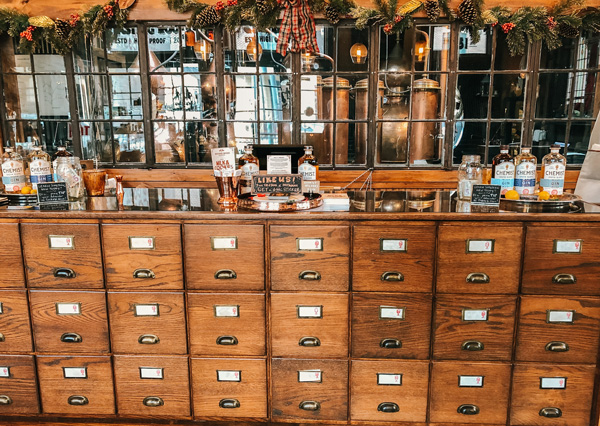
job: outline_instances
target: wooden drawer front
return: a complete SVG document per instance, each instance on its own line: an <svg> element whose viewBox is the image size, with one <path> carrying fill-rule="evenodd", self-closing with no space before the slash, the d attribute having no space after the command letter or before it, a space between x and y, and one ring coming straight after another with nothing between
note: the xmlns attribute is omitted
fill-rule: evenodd
<svg viewBox="0 0 600 426"><path fill-rule="evenodd" d="M273 293L271 297L271 328L272 350L273 356L318 357L346 357L348 353L348 294L296 293Z"/></svg>
<svg viewBox="0 0 600 426"><path fill-rule="evenodd" d="M105 293L101 292L49 291L30 291L31 312L35 347L38 352L79 353L109 353L109 340Z"/></svg>
<svg viewBox="0 0 600 426"><path fill-rule="evenodd" d="M274 420L288 419L309 420L323 420L346 421L348 414L348 362L339 360L295 360L273 358L272 363L272 399L271 404L272 416Z"/></svg>
<svg viewBox="0 0 600 426"><path fill-rule="evenodd" d="M511 361L512 352L516 306L516 297L506 296L467 296L439 295L436 304L434 349L433 353L435 359L477 360L492 360Z"/></svg>
<svg viewBox="0 0 600 426"><path fill-rule="evenodd" d="M347 226L277 226L270 226L271 244L271 286L273 290L344 291L349 289L349 249L350 245L349 230Z"/></svg>
<svg viewBox="0 0 600 426"><path fill-rule="evenodd" d="M432 292L436 226L422 226L406 224L402 226L384 226L360 225L354 226L353 255L352 289L356 291L371 291Z"/></svg>
<svg viewBox="0 0 600 426"><path fill-rule="evenodd" d="M546 425L559 426L587 426L595 423L590 421L593 393L595 367L590 365L522 365L518 364L514 366L513 379L510 424L515 425L542 426Z"/></svg>
<svg viewBox="0 0 600 426"><path fill-rule="evenodd" d="M102 225L104 259L105 260L107 288L128 289L183 289L182 254L180 226L163 224L123 225Z"/></svg>
<svg viewBox="0 0 600 426"><path fill-rule="evenodd" d="M112 367L110 357L56 357L42 356L37 358L37 363L43 412L50 414L73 414L80 415L97 414L106 415L115 413L115 406Z"/></svg>
<svg viewBox="0 0 600 426"><path fill-rule="evenodd" d="M511 364L489 363L438 362L433 364L432 375L430 409L430 422L436 422L486 424L505 424L507 416L511 370Z"/></svg>
<svg viewBox="0 0 600 426"><path fill-rule="evenodd" d="M186 333L186 325L184 307L184 293L119 293L109 292L108 297L111 337L113 352L118 353L145 354L187 354Z"/></svg>
<svg viewBox="0 0 600 426"><path fill-rule="evenodd" d="M521 301L517 338L516 361L534 361L576 363L595 363L597 358L597 350L599 342L600 324L600 299L590 298L568 298L524 296Z"/></svg>
<svg viewBox="0 0 600 426"><path fill-rule="evenodd" d="M429 363L421 361L397 361L352 361L350 377L351 389L351 421L381 421L426 422L427 398L429 378Z"/></svg>
<svg viewBox="0 0 600 426"><path fill-rule="evenodd" d="M117 399L117 410L120 415L169 416L190 417L190 402L188 360L185 356L164 356L160 357L140 356L116 356L114 358L115 372L115 384Z"/></svg>
<svg viewBox="0 0 600 426"><path fill-rule="evenodd" d="M0 256L3 266L0 270L0 288L24 288L25 282L23 271L23 262L21 254L21 246L19 232L19 225L16 223L0 223L0 235L2 235L2 243L0 246Z"/></svg>
<svg viewBox="0 0 600 426"><path fill-rule="evenodd" d="M266 354L265 329L265 294L232 293L218 294L196 294L188 293L188 313L190 333L190 353L197 355L228 356L237 355L253 355L260 356Z"/></svg>
<svg viewBox="0 0 600 426"><path fill-rule="evenodd" d="M562 294L585 295L600 295L600 287L598 281L600 270L600 226L587 225L581 226L565 226L559 223L553 226L538 226L528 225L525 249L522 292L532 294Z"/></svg>
<svg viewBox="0 0 600 426"><path fill-rule="evenodd" d="M263 418L267 417L267 388L266 361L262 359L191 359L194 417L226 417Z"/></svg>
<svg viewBox="0 0 600 426"><path fill-rule="evenodd" d="M99 231L98 224L36 224L28 223L21 225L21 232L26 269L27 280L30 287L61 288L100 288L104 287Z"/></svg>
<svg viewBox="0 0 600 426"><path fill-rule="evenodd" d="M39 413L38 393L37 390L35 368L33 356L24 355L18 356L2 356L0 358L0 415L13 414L35 414Z"/></svg>
<svg viewBox="0 0 600 426"><path fill-rule="evenodd" d="M429 359L432 300L431 295L377 294L354 294L352 308L352 357Z"/></svg>
<svg viewBox="0 0 600 426"><path fill-rule="evenodd" d="M478 224L475 228L472 223L464 223L443 224L439 227L438 240L437 289L438 293L468 293L473 294L492 293L497 294L518 293L520 274L521 249L523 230L520 225L502 224Z"/></svg>
<svg viewBox="0 0 600 426"><path fill-rule="evenodd" d="M264 268L264 225L184 225L184 232L185 246L194 249L185 251L186 283L188 289L214 290L225 291L259 291L265 289Z"/></svg>
<svg viewBox="0 0 600 426"><path fill-rule="evenodd" d="M22 290L10 290L8 291L0 291L0 352L7 353L30 352L32 349L32 341L29 316L29 311L26 291Z"/></svg>

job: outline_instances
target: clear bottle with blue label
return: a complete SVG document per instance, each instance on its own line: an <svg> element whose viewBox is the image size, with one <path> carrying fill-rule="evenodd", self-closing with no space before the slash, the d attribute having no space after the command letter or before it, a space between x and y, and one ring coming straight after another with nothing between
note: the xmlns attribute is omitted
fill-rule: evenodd
<svg viewBox="0 0 600 426"><path fill-rule="evenodd" d="M514 189L515 167L514 160L509 153L509 145L502 145L500 148L500 153L493 158L492 165L492 173L491 184L501 186L501 194L503 195L508 191Z"/></svg>
<svg viewBox="0 0 600 426"><path fill-rule="evenodd" d="M560 154L560 146L555 144L551 146L551 152L542 158L542 167L540 185L540 191L545 191L549 193L551 199L558 199L563 194L566 169L566 158Z"/></svg>
<svg viewBox="0 0 600 426"><path fill-rule="evenodd" d="M37 184L39 183L52 182L51 157L38 146L34 146L27 158L30 175L30 179L33 189L37 189Z"/></svg>
<svg viewBox="0 0 600 426"><path fill-rule="evenodd" d="M5 147L1 165L2 173L2 184L4 185L6 193L20 193L21 191L27 184L23 159L19 153L15 152L12 147Z"/></svg>
<svg viewBox="0 0 600 426"><path fill-rule="evenodd" d="M537 158L531 154L531 147L522 147L521 152L515 159L515 190L521 195L533 195L535 190L536 178Z"/></svg>

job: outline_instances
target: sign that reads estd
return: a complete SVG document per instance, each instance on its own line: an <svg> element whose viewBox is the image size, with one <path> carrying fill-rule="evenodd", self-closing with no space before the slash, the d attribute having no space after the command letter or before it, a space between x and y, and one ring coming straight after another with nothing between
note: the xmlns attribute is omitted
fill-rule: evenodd
<svg viewBox="0 0 600 426"><path fill-rule="evenodd" d="M295 174L290 174L288 175L254 175L252 181L252 193L272 194L275 193L302 193L302 179L301 175Z"/></svg>

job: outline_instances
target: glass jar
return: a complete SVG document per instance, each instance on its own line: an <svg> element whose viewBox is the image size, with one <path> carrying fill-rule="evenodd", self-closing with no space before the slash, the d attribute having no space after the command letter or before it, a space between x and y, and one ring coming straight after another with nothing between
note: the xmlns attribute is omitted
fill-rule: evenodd
<svg viewBox="0 0 600 426"><path fill-rule="evenodd" d="M478 184L482 184L483 169L480 163L480 155L463 155L461 163L458 170L458 199L462 201L470 201L471 199L473 185Z"/></svg>
<svg viewBox="0 0 600 426"><path fill-rule="evenodd" d="M77 201L84 197L84 188L82 172L82 168L78 157L58 157L56 160L56 167L55 174L58 182L66 182L68 195L70 201Z"/></svg>

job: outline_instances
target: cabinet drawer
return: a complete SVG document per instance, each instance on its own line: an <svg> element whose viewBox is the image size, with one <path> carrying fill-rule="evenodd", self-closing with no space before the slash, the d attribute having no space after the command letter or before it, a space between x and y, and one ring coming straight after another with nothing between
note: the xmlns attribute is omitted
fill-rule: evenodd
<svg viewBox="0 0 600 426"><path fill-rule="evenodd" d="M0 223L0 235L2 235L2 243L0 246L0 256L3 266L0 270L0 288L25 288L25 280L23 272L23 262L21 252L21 245L19 231L19 225L16 223Z"/></svg>
<svg viewBox="0 0 600 426"><path fill-rule="evenodd" d="M30 291L31 313L35 346L38 352L79 353L109 353L109 344L108 327L105 296L105 292L45 291Z"/></svg>
<svg viewBox="0 0 600 426"><path fill-rule="evenodd" d="M163 356L159 357L141 356L116 356L114 357L115 375L115 384L117 399L117 411L121 415L166 416L189 417L190 411L189 374L187 357L179 356Z"/></svg>
<svg viewBox="0 0 600 426"><path fill-rule="evenodd" d="M351 392L351 420L359 421L426 422L427 398L429 378L429 363L421 361L391 361L352 361L350 374Z"/></svg>
<svg viewBox="0 0 600 426"><path fill-rule="evenodd" d="M522 289L523 293L536 294L600 295L600 287L597 282L600 272L600 227L587 224L583 226L563 226L563 224L557 224L553 226L541 226L529 225L527 228Z"/></svg>
<svg viewBox="0 0 600 426"><path fill-rule="evenodd" d="M262 359L196 359L191 360L194 417L219 417L228 418L233 417L256 418L267 418L267 388L266 361Z"/></svg>
<svg viewBox="0 0 600 426"><path fill-rule="evenodd" d="M437 422L485 424L506 424L507 415L511 370L510 364L470 362L466 363L456 362L439 362L433 364L432 373L430 412L430 422Z"/></svg>
<svg viewBox="0 0 600 426"><path fill-rule="evenodd" d="M354 226L353 239L353 256L352 287L354 291L411 292L432 292L436 229L435 225L424 226L408 223L401 226L367 225L360 225Z"/></svg>
<svg viewBox="0 0 600 426"><path fill-rule="evenodd" d="M582 298L523 296L521 302L517 337L516 360L521 361L532 361L576 363L595 363L597 358L597 350L599 342L600 324L600 299L592 298Z"/></svg>
<svg viewBox="0 0 600 426"><path fill-rule="evenodd" d="M265 355L266 348L265 335L265 294L232 293L218 294L196 294L188 293L188 313L190 333L190 353L197 355L230 356L235 355Z"/></svg>
<svg viewBox="0 0 600 426"><path fill-rule="evenodd" d="M99 231L98 224L36 224L28 223L21 225L21 233L23 244L23 251L26 268L27 280L30 287L63 288L103 288L104 286Z"/></svg>
<svg viewBox="0 0 600 426"><path fill-rule="evenodd" d="M274 420L290 419L307 420L323 420L346 421L348 405L348 362L339 360L325 360L283 359L273 358L272 363L272 400L271 404L272 416Z"/></svg>
<svg viewBox="0 0 600 426"><path fill-rule="evenodd" d="M593 393L595 367L586 365L522 365L518 364L514 366L511 408L510 425L516 425L541 426L545 425L560 426L590 426L590 421Z"/></svg>
<svg viewBox="0 0 600 426"><path fill-rule="evenodd" d="M354 294L352 308L352 357L391 358L429 359L432 300L431 295L377 294Z"/></svg>
<svg viewBox="0 0 600 426"><path fill-rule="evenodd" d="M438 230L439 240L436 289L440 293L468 293L473 294L492 293L496 294L517 293L519 285L522 237L523 231L521 225L504 224L500 223L490 224L479 224L475 228L472 223L462 223L442 224Z"/></svg>
<svg viewBox="0 0 600 426"><path fill-rule="evenodd" d="M510 361L512 354L516 303L516 297L506 296L466 296L440 295L437 299L436 306L434 348L433 354L435 359L478 360L493 360Z"/></svg>
<svg viewBox="0 0 600 426"><path fill-rule="evenodd" d="M274 356L319 357L345 357L348 353L348 294L308 293L277 293L271 295L271 328L272 352Z"/></svg>
<svg viewBox="0 0 600 426"><path fill-rule="evenodd" d="M103 249L106 271L106 282L108 288L119 289L183 289L181 234L179 225L153 224L134 225L130 224L124 225L111 224L102 226Z"/></svg>
<svg viewBox="0 0 600 426"><path fill-rule="evenodd" d="M350 245L349 230L348 226L283 226L277 225L270 227L271 259L271 286L273 290L344 291L349 289L349 249Z"/></svg>
<svg viewBox="0 0 600 426"><path fill-rule="evenodd" d="M264 290L265 286L264 271L264 225L184 225L184 237L185 247L194 249L185 251L186 283L188 289L193 289L227 291L240 291Z"/></svg>
<svg viewBox="0 0 600 426"><path fill-rule="evenodd" d="M29 311L26 291L22 290L9 290L7 291L0 291L0 352L7 353L30 352L32 349L32 341L29 316Z"/></svg>
<svg viewBox="0 0 600 426"><path fill-rule="evenodd" d="M0 414L35 414L39 413L38 393L37 390L35 368L33 356L23 355L6 356L0 355Z"/></svg>
<svg viewBox="0 0 600 426"><path fill-rule="evenodd" d="M187 353L186 334L186 328L183 293L121 293L109 292L108 297L111 337L113 352L118 353L145 354L183 354Z"/></svg>
<svg viewBox="0 0 600 426"><path fill-rule="evenodd" d="M115 413L115 406L112 370L110 357L61 357L39 356L37 360L38 373L43 412L50 414L71 414L80 415L97 414L106 415Z"/></svg>

